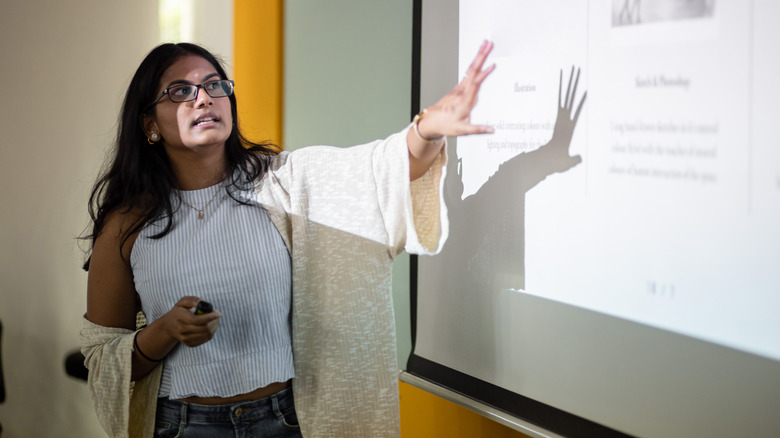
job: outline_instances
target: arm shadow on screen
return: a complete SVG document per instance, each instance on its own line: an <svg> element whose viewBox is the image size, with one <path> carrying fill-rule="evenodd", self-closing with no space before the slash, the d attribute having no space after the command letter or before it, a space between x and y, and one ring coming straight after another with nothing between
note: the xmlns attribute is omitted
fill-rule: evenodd
<svg viewBox="0 0 780 438"><path fill-rule="evenodd" d="M574 130L585 102L587 93L577 102L576 96L580 70L572 68L564 99L562 91L562 70L559 77L559 90L556 121L550 141L533 151L520 154L503 163L496 172L475 194L462 199L463 185L459 159L448 160L448 175L445 185L445 197L449 211L450 235L443 249L442 259L450 260L444 270L450 272L442 278L443 287L453 292L458 299L442 304L442 310L464 315L463 323L456 329L459 333L441 334L454 341L448 347L461 359L477 368L484 367L486 357L491 358L497 356L494 307L499 291L510 289L524 290L525 286L525 209L526 193L550 175L565 172L581 163L582 157L570 155L570 147ZM456 157L454 146L450 145L448 156Z"/></svg>

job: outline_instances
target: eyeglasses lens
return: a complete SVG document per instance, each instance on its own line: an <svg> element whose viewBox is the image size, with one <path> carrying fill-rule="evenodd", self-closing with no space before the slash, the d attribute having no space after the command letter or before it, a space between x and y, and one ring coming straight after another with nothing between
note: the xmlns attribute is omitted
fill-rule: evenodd
<svg viewBox="0 0 780 438"><path fill-rule="evenodd" d="M221 80L216 88L215 92L219 93L219 96L230 96L233 91L233 86L231 82L226 80ZM219 97L212 92L209 93L214 97Z"/></svg>
<svg viewBox="0 0 780 438"><path fill-rule="evenodd" d="M194 100L197 98L198 88L202 87L211 97L223 97L230 96L233 91L233 84L228 80L218 80L216 81L210 81L200 85L183 85L170 88L168 93L172 101L177 102L185 102Z"/></svg>

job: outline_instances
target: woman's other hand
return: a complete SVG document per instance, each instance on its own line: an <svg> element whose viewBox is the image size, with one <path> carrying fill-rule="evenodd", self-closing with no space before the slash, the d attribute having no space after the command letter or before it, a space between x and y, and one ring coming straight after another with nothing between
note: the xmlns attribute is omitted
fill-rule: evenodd
<svg viewBox="0 0 780 438"><path fill-rule="evenodd" d="M166 329L171 336L179 342L189 347L194 347L208 342L214 335L218 327L218 321L221 315L216 309L210 313L200 315L196 315L192 312L200 300L198 297L187 296L179 300L169 312L165 316L166 320Z"/></svg>

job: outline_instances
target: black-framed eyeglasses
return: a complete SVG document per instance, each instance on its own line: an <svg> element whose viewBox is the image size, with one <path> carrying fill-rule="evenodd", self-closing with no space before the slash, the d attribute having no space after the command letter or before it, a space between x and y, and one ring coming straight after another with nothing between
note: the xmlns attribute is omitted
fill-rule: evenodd
<svg viewBox="0 0 780 438"><path fill-rule="evenodd" d="M203 88L209 96L214 98L221 97L227 97L233 94L234 86L234 81L230 80L213 80L198 84L179 84L171 86L164 90L152 103L147 106L147 110L157 103L167 94L171 101L177 103L192 101L196 100L198 95L199 89Z"/></svg>

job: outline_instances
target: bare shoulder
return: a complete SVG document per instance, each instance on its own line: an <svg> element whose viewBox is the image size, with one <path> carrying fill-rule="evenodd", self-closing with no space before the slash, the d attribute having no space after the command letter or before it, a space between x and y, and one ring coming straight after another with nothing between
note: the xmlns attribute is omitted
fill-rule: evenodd
<svg viewBox="0 0 780 438"><path fill-rule="evenodd" d="M87 288L87 319L94 323L110 327L135 328L136 306L137 295L135 289L130 261L131 252L138 232L128 234L141 217L139 212L133 210L127 211L119 210L109 214L103 227L95 241L92 251L89 269Z"/></svg>

